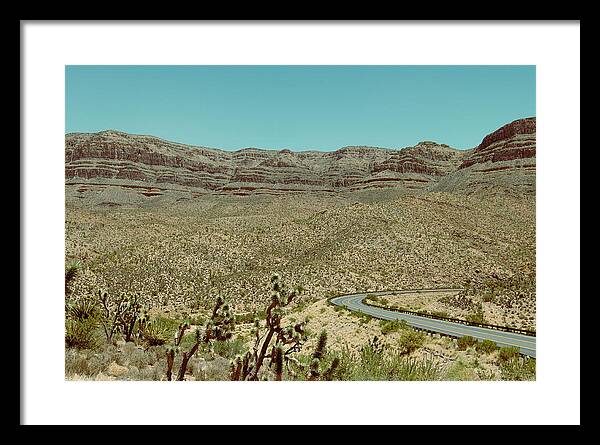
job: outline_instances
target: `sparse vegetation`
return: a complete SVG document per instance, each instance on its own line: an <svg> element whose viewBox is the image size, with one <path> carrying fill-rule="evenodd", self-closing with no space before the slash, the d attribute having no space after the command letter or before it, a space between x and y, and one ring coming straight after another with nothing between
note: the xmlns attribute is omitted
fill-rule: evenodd
<svg viewBox="0 0 600 445"><path fill-rule="evenodd" d="M391 333L397 332L403 330L409 329L409 327L405 320L396 319L391 321L389 320L381 320L380 323L381 330L384 335Z"/></svg>
<svg viewBox="0 0 600 445"><path fill-rule="evenodd" d="M79 260L75 260L68 263L65 272L65 295L70 295L71 291L72 284L76 277L80 272L82 265Z"/></svg>
<svg viewBox="0 0 600 445"><path fill-rule="evenodd" d="M67 348L88 349L93 349L97 347L98 343L96 332L97 323L95 319L89 318L91 319L67 319L65 322L65 344Z"/></svg>
<svg viewBox="0 0 600 445"><path fill-rule="evenodd" d="M103 209L66 206L66 264L78 261L76 268L65 270L66 318L65 322L66 374L102 379L165 380L169 366L166 348L173 346L179 326L187 324L171 363L171 379L177 379L183 369L184 379L229 379L237 366L246 379L309 379L314 350L318 348L321 328L329 334L314 378L360 380L394 379L423 380L448 378L448 357L457 352L450 339L437 341L398 322L373 321L370 316L323 304L326 297L365 290L425 288L471 282L455 307L423 294L375 297L379 304L446 317L465 317L471 313L485 317L486 322L510 323L516 327L535 326L535 201L502 197L482 199L441 193L381 200L381 194L366 192L362 195L327 197L247 197L243 199L209 197L171 206L168 211L160 207ZM229 302L229 313L235 322L230 339L201 342L192 355L198 327L203 335L218 293ZM465 360L461 378L499 377L501 363L510 363L511 358L481 342L475 345L476 352L487 355L485 369ZM273 296L263 290L273 270L280 270L292 283L302 283L305 289L294 296L290 304L277 304L268 315ZM357 337L351 349L339 349L343 341ZM382 336L378 344L364 344L373 334ZM299 347L294 348L297 325L301 326ZM508 364L503 375L510 376L515 364ZM262 362L257 373L253 367L261 355ZM501 233L502 248L495 242Z"/></svg>
<svg viewBox="0 0 600 445"><path fill-rule="evenodd" d="M479 341L475 338L469 335L458 338L457 342L457 346L459 350L464 350L470 347L475 346L478 342Z"/></svg>
<svg viewBox="0 0 600 445"><path fill-rule="evenodd" d="M271 279L272 290L271 295L271 302L265 311L265 327L261 326L260 320L256 320L252 334L255 338L252 352L248 351L243 357L239 356L231 363L231 380L258 380L260 372L265 360L268 359L271 367L275 366L275 374L277 379L281 381L284 361L287 367L288 362L293 361L292 353L300 351L303 343L307 338L307 334L304 328L306 321L299 322L294 325L286 326L281 325L284 308L296 300L303 288L295 287L290 289L281 279L280 274L275 274Z"/></svg>
<svg viewBox="0 0 600 445"><path fill-rule="evenodd" d="M502 362L500 367L502 380L518 381L523 380L535 380L536 370L536 359L527 357L523 358L513 357Z"/></svg>
<svg viewBox="0 0 600 445"><path fill-rule="evenodd" d="M399 345L401 349L404 353L409 354L413 352L422 346L426 338L426 334L420 331L410 328L403 331L400 337L399 341Z"/></svg>
<svg viewBox="0 0 600 445"><path fill-rule="evenodd" d="M515 347L501 347L498 352L498 359L500 363L505 363L509 361L519 357L519 348Z"/></svg>
<svg viewBox="0 0 600 445"><path fill-rule="evenodd" d="M340 352L338 369L334 374L335 379L360 381L379 380L443 380L445 375L441 366L430 359L418 359L405 356L400 351L386 350L379 338L375 337L363 346L358 354L354 353L346 348Z"/></svg>
<svg viewBox="0 0 600 445"><path fill-rule="evenodd" d="M487 354L491 353L497 350L498 348L496 344L491 340L486 339L481 341L476 344L476 350Z"/></svg>

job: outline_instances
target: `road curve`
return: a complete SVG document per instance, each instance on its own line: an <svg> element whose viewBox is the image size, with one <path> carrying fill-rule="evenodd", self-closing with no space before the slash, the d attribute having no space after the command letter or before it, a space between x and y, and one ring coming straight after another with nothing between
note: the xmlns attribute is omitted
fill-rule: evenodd
<svg viewBox="0 0 600 445"><path fill-rule="evenodd" d="M384 291L357 293L344 295L332 298L330 303L355 311L361 312L382 320L404 320L413 327L456 337L469 335L480 340L492 340L499 346L517 346L522 354L536 358L536 338L531 336L468 325L403 313L367 305L362 302L369 294L378 296L414 293L429 293L455 291L460 289L420 289L418 290L390 291Z"/></svg>

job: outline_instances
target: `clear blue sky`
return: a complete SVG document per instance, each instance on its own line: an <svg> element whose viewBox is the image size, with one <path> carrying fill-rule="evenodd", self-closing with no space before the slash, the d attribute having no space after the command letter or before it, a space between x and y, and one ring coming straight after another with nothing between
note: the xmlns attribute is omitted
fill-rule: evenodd
<svg viewBox="0 0 600 445"><path fill-rule="evenodd" d="M364 145L397 148L413 145L422 140L432 140L464 150L476 146L486 134L515 119L535 116L535 66L170 66L66 66L66 132L93 132L112 129L138 134L147 134L182 143L233 150L248 147L301 150L334 150L347 145Z"/></svg>

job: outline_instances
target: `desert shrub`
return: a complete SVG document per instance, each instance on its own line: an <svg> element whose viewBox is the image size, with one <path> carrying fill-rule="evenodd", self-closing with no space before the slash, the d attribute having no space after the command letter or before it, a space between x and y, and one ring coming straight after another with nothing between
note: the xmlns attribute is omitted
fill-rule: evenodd
<svg viewBox="0 0 600 445"><path fill-rule="evenodd" d="M411 329L406 329L401 335L399 341L399 345L404 353L409 354L418 349L423 345L426 337L426 333Z"/></svg>
<svg viewBox="0 0 600 445"><path fill-rule="evenodd" d="M388 372L390 380L413 381L421 381L440 380L443 374L438 365L431 360L427 359L419 359L401 356L396 354L391 357Z"/></svg>
<svg viewBox="0 0 600 445"><path fill-rule="evenodd" d="M67 348L86 349L94 349L98 347L99 342L96 333L97 324L94 318L78 320L69 319L65 320L65 345Z"/></svg>
<svg viewBox="0 0 600 445"><path fill-rule="evenodd" d="M65 374L91 375L92 373L89 368L88 361L86 355L75 349L69 349L65 351Z"/></svg>
<svg viewBox="0 0 600 445"><path fill-rule="evenodd" d="M366 298L365 299L372 302L378 303L380 298L373 294L367 294Z"/></svg>
<svg viewBox="0 0 600 445"><path fill-rule="evenodd" d="M480 352L487 353L489 353L488 354L493 352L498 348L496 344L491 340L486 339L476 344L476 350Z"/></svg>
<svg viewBox="0 0 600 445"><path fill-rule="evenodd" d="M193 361L191 364L191 370L194 380L199 381L207 381L228 380L230 369L230 361L222 357L218 356L211 360L205 360L201 359Z"/></svg>
<svg viewBox="0 0 600 445"><path fill-rule="evenodd" d="M264 311L257 311L253 312L250 312L242 314L236 314L235 317L235 322L240 324L245 323L252 323L257 319L262 319L266 316L265 315Z"/></svg>
<svg viewBox="0 0 600 445"><path fill-rule="evenodd" d="M350 311L350 315L359 319L360 324L368 324L373 318L373 317L367 314L361 312L355 311Z"/></svg>
<svg viewBox="0 0 600 445"><path fill-rule="evenodd" d="M490 370L480 369L476 369L475 371L479 380L497 380L495 371Z"/></svg>
<svg viewBox="0 0 600 445"><path fill-rule="evenodd" d="M431 315L432 315L436 317L446 318L450 318L449 314L447 312L443 311L431 311Z"/></svg>
<svg viewBox="0 0 600 445"><path fill-rule="evenodd" d="M143 350L137 347L130 343L126 344L134 347L128 348L123 350L123 355L125 355L127 359L127 366L134 366L141 369L149 365L153 362L153 354Z"/></svg>
<svg viewBox="0 0 600 445"><path fill-rule="evenodd" d="M190 318L190 323L193 325L202 325L206 322L205 318L199 315L191 317Z"/></svg>
<svg viewBox="0 0 600 445"><path fill-rule="evenodd" d="M485 320L482 306L479 304L476 309L472 312L466 315L465 319L469 322L476 323L481 323L481 324L485 323Z"/></svg>
<svg viewBox="0 0 600 445"><path fill-rule="evenodd" d="M141 374L140 369L136 366L130 366L128 369L127 373L125 374L123 379L126 380L138 381L141 380Z"/></svg>
<svg viewBox="0 0 600 445"><path fill-rule="evenodd" d="M163 346L151 346L147 348L146 347L145 352L147 356L149 365L154 365L160 361L162 359L164 359L164 355L165 351Z"/></svg>
<svg viewBox="0 0 600 445"><path fill-rule="evenodd" d="M480 370L473 368L471 364L466 363L459 357L458 359L452 362L451 366L447 369L446 376L446 380L459 381L466 381L475 380L479 378L478 371Z"/></svg>
<svg viewBox="0 0 600 445"><path fill-rule="evenodd" d="M488 291L483 293L482 300L485 302L495 302L496 296L494 291Z"/></svg>
<svg viewBox="0 0 600 445"><path fill-rule="evenodd" d="M470 347L475 346L478 342L479 341L475 338L469 335L458 338L457 342L457 346L459 350L465 350Z"/></svg>
<svg viewBox="0 0 600 445"><path fill-rule="evenodd" d="M383 345L379 340L377 336L376 336L362 347L359 353L357 366L353 366L352 374L355 380L386 380L386 370L384 365L385 359L383 349Z"/></svg>
<svg viewBox="0 0 600 445"><path fill-rule="evenodd" d="M501 347L498 352L498 360L502 363L506 362L512 359L520 357L519 356L519 348L515 347Z"/></svg>
<svg viewBox="0 0 600 445"><path fill-rule="evenodd" d="M155 369L153 367L147 366L149 367L142 368L140 369L139 376L139 380L146 381L159 380L162 373L156 373Z"/></svg>
<svg viewBox="0 0 600 445"><path fill-rule="evenodd" d="M368 324L373 318L373 317L367 314L363 314L359 317L360 319L360 323L363 324Z"/></svg>
<svg viewBox="0 0 600 445"><path fill-rule="evenodd" d="M443 297L439 298L438 301L449 306L465 310L471 310L476 309L476 304L470 296L468 295L471 291L466 284L465 289L457 294L455 295Z"/></svg>
<svg viewBox="0 0 600 445"><path fill-rule="evenodd" d="M383 320L379 323L383 334L386 335L390 333L397 332L400 330L404 330L409 328L408 323L404 320L400 320L399 319L390 321L388 320Z"/></svg>
<svg viewBox="0 0 600 445"><path fill-rule="evenodd" d="M87 359L88 365L91 375L96 375L101 372L104 372L112 361L115 361L113 353L104 350L96 352Z"/></svg>
<svg viewBox="0 0 600 445"><path fill-rule="evenodd" d="M516 357L518 358L512 358L503 362L500 367L502 380L518 381L525 380L535 380L536 372L536 360L528 357L522 358Z"/></svg>
<svg viewBox="0 0 600 445"><path fill-rule="evenodd" d="M243 340L239 335L234 339L214 342L213 347L213 352L220 356L228 359L232 359L246 352L247 348Z"/></svg>

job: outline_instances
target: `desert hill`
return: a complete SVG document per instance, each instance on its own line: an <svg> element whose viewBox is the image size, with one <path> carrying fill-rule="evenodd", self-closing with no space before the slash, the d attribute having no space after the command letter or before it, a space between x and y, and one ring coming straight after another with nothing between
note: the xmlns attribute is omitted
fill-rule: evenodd
<svg viewBox="0 0 600 445"><path fill-rule="evenodd" d="M107 205L190 200L206 194L217 195L281 194L309 192L330 194L369 189L392 188L407 192L438 191L454 191L468 194L481 191L511 191L528 194L535 194L536 118L532 117L511 122L483 138L478 146L469 150L459 150L433 141L423 141L414 146L399 149L359 146L344 147L332 152L276 150L247 148L232 152L213 148L185 145L150 136L137 135L111 130L94 133L70 133L65 136L65 173L67 201Z"/></svg>

